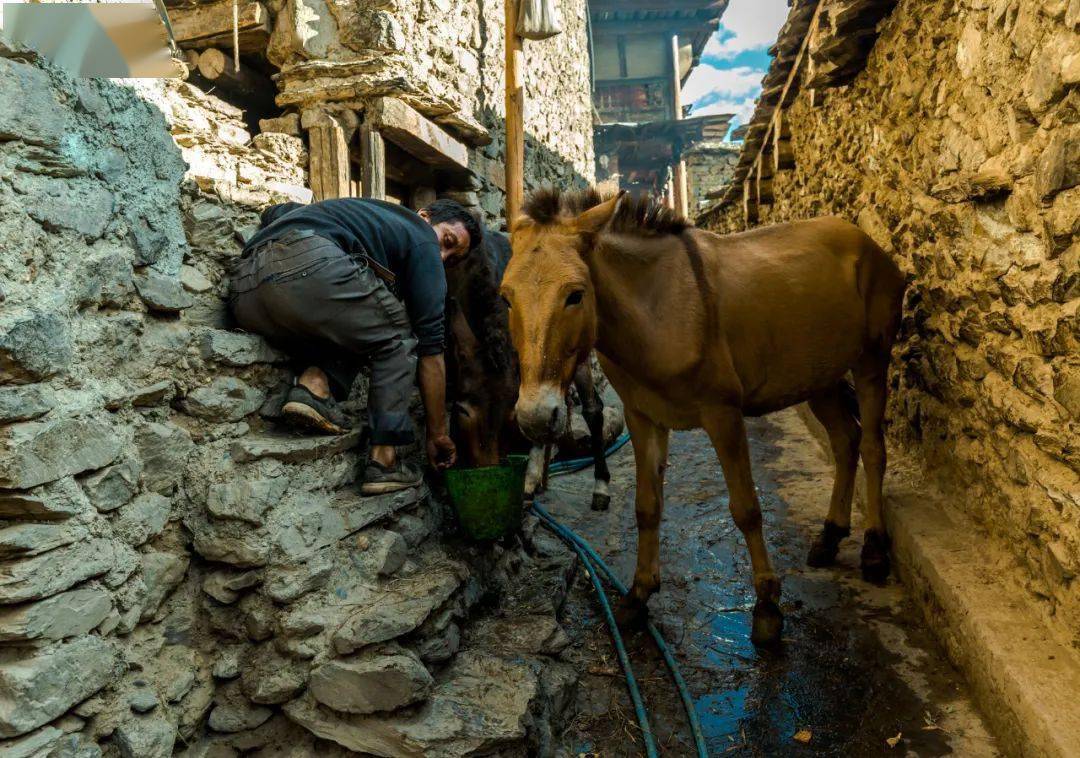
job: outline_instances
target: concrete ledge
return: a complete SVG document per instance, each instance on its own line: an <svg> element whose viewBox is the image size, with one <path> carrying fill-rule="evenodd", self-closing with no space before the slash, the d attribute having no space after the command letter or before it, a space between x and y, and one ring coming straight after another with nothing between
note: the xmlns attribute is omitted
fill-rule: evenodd
<svg viewBox="0 0 1080 758"><path fill-rule="evenodd" d="M1077 758L1080 748L1080 654L1056 634L1043 613L1027 599L1017 580L999 557L1001 552L950 507L945 497L923 482L916 468L895 451L890 451L890 466L885 485L886 523L891 534L898 573L953 663L963 672L977 703L1006 754L1030 758ZM805 406L797 407L799 416L831 459L824 430ZM858 483L859 501L865 488L861 470Z"/></svg>
<svg viewBox="0 0 1080 758"><path fill-rule="evenodd" d="M1070 758L1080 755L1080 661L1076 652L1057 639L1040 612L996 568L989 556L993 554L985 539L950 515L934 497L893 480L886 489L887 520L901 577L954 663L963 672L994 733L1010 755Z"/></svg>

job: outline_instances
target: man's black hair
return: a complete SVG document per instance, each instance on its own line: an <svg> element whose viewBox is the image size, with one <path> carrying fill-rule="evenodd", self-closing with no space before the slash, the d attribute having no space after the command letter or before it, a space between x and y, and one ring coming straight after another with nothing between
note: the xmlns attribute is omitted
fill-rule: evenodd
<svg viewBox="0 0 1080 758"><path fill-rule="evenodd" d="M473 214L457 201L445 198L436 200L422 209L428 214L428 222L432 225L443 223L461 222L469 236L470 241L469 252L477 249L483 241L483 231L478 219Z"/></svg>

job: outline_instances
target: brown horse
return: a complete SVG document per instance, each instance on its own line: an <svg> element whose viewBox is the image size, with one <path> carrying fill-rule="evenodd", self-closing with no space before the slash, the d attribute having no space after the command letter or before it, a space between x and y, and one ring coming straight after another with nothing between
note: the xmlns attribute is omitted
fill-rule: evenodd
<svg viewBox="0 0 1080 758"><path fill-rule="evenodd" d="M882 518L881 488L885 465L883 429L890 350L899 326L904 280L898 268L866 234L847 222L832 217L779 225L724 237L694 228L667 208L619 195L605 199L593 190L569 194L549 189L533 195L513 227L511 260L501 287L510 306L510 333L519 357L521 385L515 413L522 430L533 440L548 439L566 423L564 393L578 365L595 346L607 376L623 401L634 448L637 473L638 556L632 591L621 616L638 616L660 584L658 532L663 506L663 483L670 429L704 428L714 446L729 490L731 512L749 547L756 598L751 639L760 644L777 642L781 633L780 587L763 538L761 513L751 473L744 419L805 401L827 429L836 462L836 477L825 527L813 545L809 562L819 566L833 562L841 539L849 533L851 500L859 454L867 474L867 525L861 560L865 579L882 582L889 573L889 543ZM851 409L847 372L853 375L858 414Z"/></svg>
<svg viewBox="0 0 1080 758"><path fill-rule="evenodd" d="M510 452L527 445L514 419L514 410L519 386L516 356L510 341L507 306L499 296L499 284L510 257L510 243L505 235L489 230L485 235L480 249L460 263L447 269L448 293L446 311L448 339L447 364L450 404L450 433L458 447L459 465L467 467L495 465ZM573 381L581 406L581 412L589 430L594 469L593 510L603 510L609 506L608 482L610 478L605 457L603 403L595 384L590 365L586 360L577 370ZM549 449L542 444L533 447L526 479L526 494L530 496L546 486Z"/></svg>

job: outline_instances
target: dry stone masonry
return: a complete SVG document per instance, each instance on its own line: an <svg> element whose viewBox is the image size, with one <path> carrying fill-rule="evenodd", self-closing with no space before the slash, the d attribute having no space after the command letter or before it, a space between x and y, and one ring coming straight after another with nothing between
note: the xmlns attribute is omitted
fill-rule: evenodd
<svg viewBox="0 0 1080 758"><path fill-rule="evenodd" d="M531 527L520 540L483 550L454 543L446 532L443 506L424 488L376 498L360 498L355 485L363 432L336 437L293 437L274 423L289 376L286 357L254 335L230 331L225 300L228 270L268 202L308 201L306 145L299 136L276 131L252 136L235 107L184 82L73 81L27 52L0 46L0 681L0 755L60 758L271 755L384 755L549 754L576 682L576 672L556 657L567 642L555 619L575 564L564 550ZM400 31L377 13L355 29L378 30L391 45ZM347 407L358 419L365 403L362 382ZM552 110L547 140L567 113ZM461 21L429 3L429 17ZM592 163L584 146L575 171Z"/></svg>
<svg viewBox="0 0 1080 758"><path fill-rule="evenodd" d="M862 70L850 84L823 90L804 83L781 115L795 166L769 177L771 199L750 185L749 205L763 224L835 213L856 222L901 263L910 280L901 345L895 355L892 436L956 494L956 502L1021 568L1029 591L1078 645L1080 637L1080 342L1080 3L1063 0L958 0L942 3L902 0L878 27L880 35ZM703 223L718 231L742 230L747 218L737 196L702 216ZM754 133L757 146L770 123L765 119ZM861 3L829 3L843 10ZM833 24L851 20L838 14Z"/></svg>

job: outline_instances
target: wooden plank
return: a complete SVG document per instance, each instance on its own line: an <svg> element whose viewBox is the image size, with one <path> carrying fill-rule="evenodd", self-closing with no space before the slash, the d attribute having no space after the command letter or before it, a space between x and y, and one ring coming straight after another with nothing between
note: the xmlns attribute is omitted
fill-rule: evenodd
<svg viewBox="0 0 1080 758"><path fill-rule="evenodd" d="M524 128L524 63L523 40L516 32L519 4L518 0L504 0L505 66L505 118L506 140L505 156L506 166L506 220L511 226L520 214L523 203L524 151L525 147Z"/></svg>
<svg viewBox="0 0 1080 758"><path fill-rule="evenodd" d="M348 146L344 137L344 130L338 125L312 126L308 131L309 141L309 171L311 188L316 201L346 197L351 195Z"/></svg>
<svg viewBox="0 0 1080 758"><path fill-rule="evenodd" d="M468 150L465 144L453 138L444 130L407 104L396 98L385 97L375 99L365 109L364 122L381 133L384 138L390 140L407 152L426 163L442 167L468 170Z"/></svg>
<svg viewBox="0 0 1080 758"><path fill-rule="evenodd" d="M382 136L377 129L364 122L360 127L358 132L361 152L361 179L362 193L364 197L376 199L386 199L385 152L385 147Z"/></svg>
<svg viewBox="0 0 1080 758"><path fill-rule="evenodd" d="M669 57L671 84L671 104L674 121L682 120L683 115L679 61L680 45L678 33L672 33L670 40L670 53ZM673 209L682 216L688 215L688 193L685 164L681 159L681 155L673 166Z"/></svg>
<svg viewBox="0 0 1080 758"><path fill-rule="evenodd" d="M772 151L773 165L774 172L795 168L795 158L790 136L790 129L788 120L784 116L783 109L778 109L774 115L773 124L773 137L774 147Z"/></svg>
<svg viewBox="0 0 1080 758"><path fill-rule="evenodd" d="M758 209L756 201L756 183L749 178L743 180L743 209L746 228L749 228L758 221Z"/></svg>
<svg viewBox="0 0 1080 758"><path fill-rule="evenodd" d="M198 5L190 7L170 7L169 17L177 43L185 47L202 47L216 45L231 47L233 34L233 3L229 1L205 5ZM270 33L270 18L266 8L262 3L245 0L238 4L237 28L241 37L241 50L261 37L264 44Z"/></svg>

